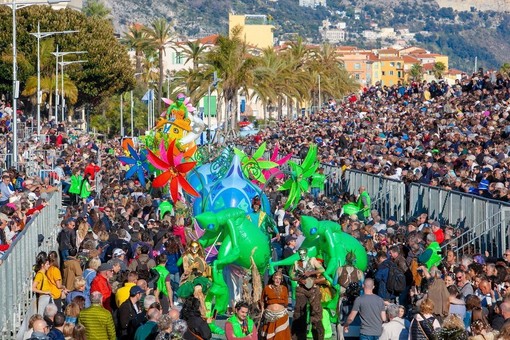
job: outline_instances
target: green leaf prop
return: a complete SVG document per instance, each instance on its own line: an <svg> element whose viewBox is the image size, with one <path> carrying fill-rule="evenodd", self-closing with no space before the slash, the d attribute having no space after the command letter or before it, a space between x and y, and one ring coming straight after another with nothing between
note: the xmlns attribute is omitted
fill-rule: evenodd
<svg viewBox="0 0 510 340"><path fill-rule="evenodd" d="M309 188L309 178L317 171L319 164L317 157L317 145L311 144L307 154L301 165L291 161L288 162L291 171L290 176L278 189L280 191L284 191L289 190L288 198L284 208L286 209L290 208L294 209L301 198L303 192L307 192Z"/></svg>
<svg viewBox="0 0 510 340"><path fill-rule="evenodd" d="M266 170L278 167L277 163L267 160L263 160L262 157L266 149L266 143L264 142L254 153L251 157L247 156L242 150L235 148L234 149L235 154L240 158L241 162L242 171L246 178L262 183L266 183L266 179L261 170Z"/></svg>

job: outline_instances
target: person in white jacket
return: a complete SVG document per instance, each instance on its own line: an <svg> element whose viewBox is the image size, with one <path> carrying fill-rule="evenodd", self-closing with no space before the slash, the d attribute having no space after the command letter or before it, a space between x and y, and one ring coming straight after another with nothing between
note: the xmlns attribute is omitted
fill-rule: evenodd
<svg viewBox="0 0 510 340"><path fill-rule="evenodd" d="M383 330L381 335L378 340L407 340L409 335L405 320L399 317L399 306L395 304L391 304L387 306L386 311L389 322L382 324Z"/></svg>

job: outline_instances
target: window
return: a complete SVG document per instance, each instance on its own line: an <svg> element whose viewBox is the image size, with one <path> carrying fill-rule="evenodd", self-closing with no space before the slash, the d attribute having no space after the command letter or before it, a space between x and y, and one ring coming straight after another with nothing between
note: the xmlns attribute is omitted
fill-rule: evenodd
<svg viewBox="0 0 510 340"><path fill-rule="evenodd" d="M394 75L394 72L393 71L389 71L389 75L392 76Z"/></svg>
<svg viewBox="0 0 510 340"><path fill-rule="evenodd" d="M355 63L354 65L354 69L358 70L361 69L361 64L359 63Z"/></svg>
<svg viewBox="0 0 510 340"><path fill-rule="evenodd" d="M385 71L382 71L382 76L385 76Z"/></svg>
<svg viewBox="0 0 510 340"><path fill-rule="evenodd" d="M357 74L355 74L355 79L358 80L360 79L360 74L355 73Z"/></svg>
<svg viewBox="0 0 510 340"><path fill-rule="evenodd" d="M401 71L398 71L397 74L400 79L402 76L402 75Z"/></svg>
<svg viewBox="0 0 510 340"><path fill-rule="evenodd" d="M401 64L399 61L397 64L397 68L401 69L399 68L401 68Z"/></svg>
<svg viewBox="0 0 510 340"><path fill-rule="evenodd" d="M395 67L395 62L390 62L390 66L393 67Z"/></svg>
<svg viewBox="0 0 510 340"><path fill-rule="evenodd" d="M175 64L183 64L184 62L184 58L182 54L183 53L177 52L176 55L176 60Z"/></svg>

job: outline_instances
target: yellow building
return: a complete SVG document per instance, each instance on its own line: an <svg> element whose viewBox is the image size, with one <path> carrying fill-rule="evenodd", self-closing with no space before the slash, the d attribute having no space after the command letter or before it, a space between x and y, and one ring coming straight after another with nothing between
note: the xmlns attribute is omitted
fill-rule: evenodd
<svg viewBox="0 0 510 340"><path fill-rule="evenodd" d="M398 83L398 81L404 81L404 63L401 57L396 56L394 57L379 57L379 60L381 68L381 79L382 85L390 86Z"/></svg>
<svg viewBox="0 0 510 340"><path fill-rule="evenodd" d="M343 63L346 70L351 76L354 79L363 86L372 85L381 80L381 69L379 60L373 53L362 51L337 51L340 55L339 58Z"/></svg>
<svg viewBox="0 0 510 340"><path fill-rule="evenodd" d="M273 47L274 43L274 37L273 33L274 27L272 24L272 19L265 15L237 15L229 14L229 34L232 35L232 29L237 26L242 27L241 35L245 40L248 45L260 48L264 48Z"/></svg>

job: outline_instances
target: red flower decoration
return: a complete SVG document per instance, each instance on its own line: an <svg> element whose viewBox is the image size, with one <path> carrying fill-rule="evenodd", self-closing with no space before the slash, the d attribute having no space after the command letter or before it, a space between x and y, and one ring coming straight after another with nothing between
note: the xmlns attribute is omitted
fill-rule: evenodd
<svg viewBox="0 0 510 340"><path fill-rule="evenodd" d="M164 172L156 177L152 183L153 187L158 188L163 187L169 183L170 187L170 194L173 202L177 202L179 189L180 187L186 192L193 196L199 196L198 192L192 187L186 179L186 174L194 168L197 162L189 162L179 163L183 158L181 154L175 146L175 140L172 140L164 155L164 148L160 148L161 158L157 156L149 149L147 157L151 164L156 168Z"/></svg>

